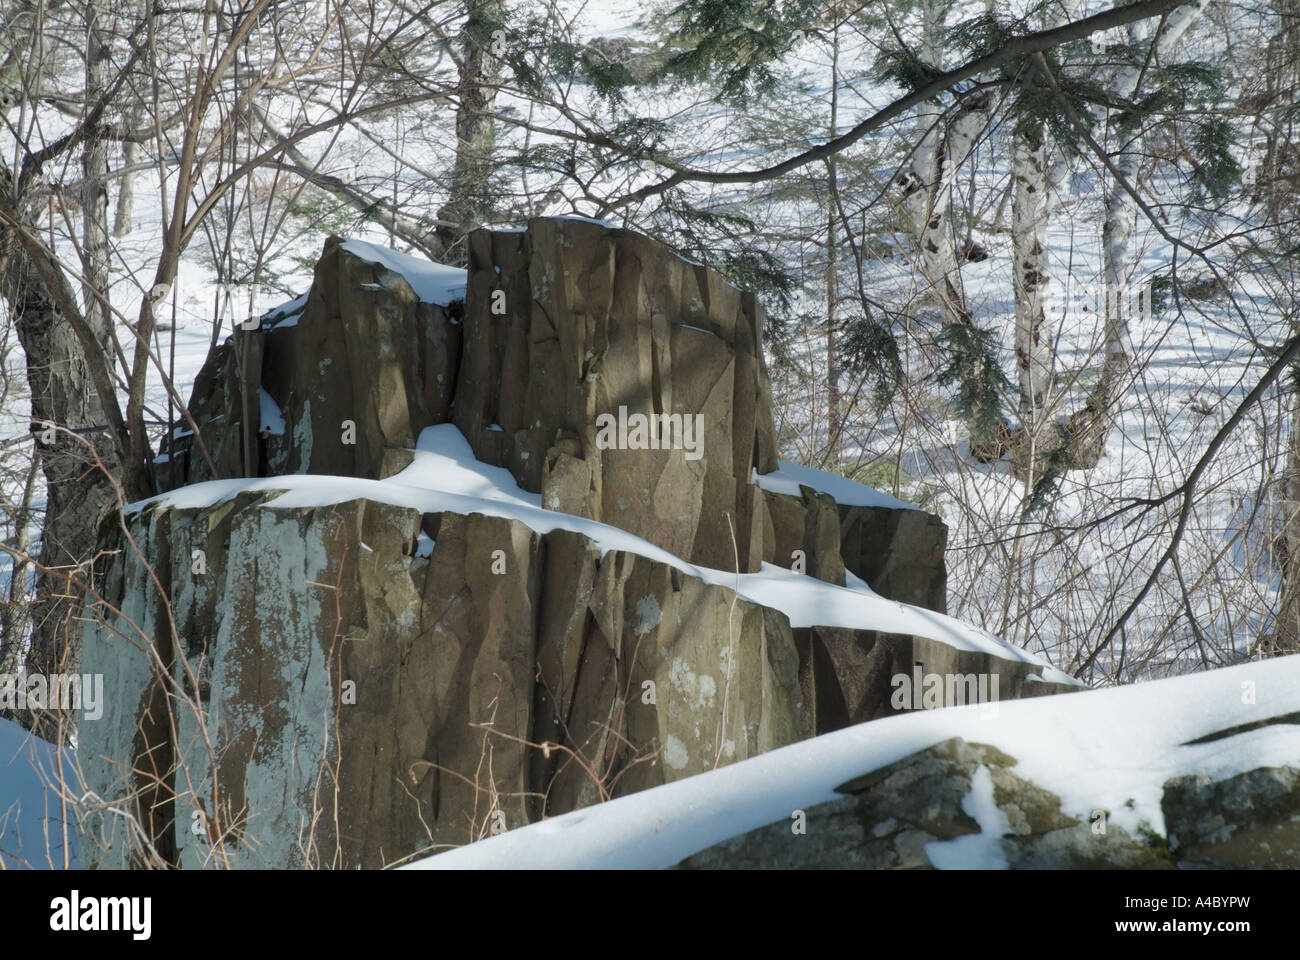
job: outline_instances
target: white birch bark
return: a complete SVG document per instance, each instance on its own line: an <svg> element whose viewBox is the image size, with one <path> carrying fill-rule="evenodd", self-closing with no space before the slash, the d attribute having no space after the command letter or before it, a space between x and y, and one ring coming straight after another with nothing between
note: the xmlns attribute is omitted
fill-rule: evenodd
<svg viewBox="0 0 1300 960"><path fill-rule="evenodd" d="M833 157L827 161L827 232L826 321L825 340L827 359L827 460L832 464L838 464L844 423L840 387L840 367L836 325L837 321L838 277L837 262L837 211L834 200L837 188L837 165ZM832 39L832 56L830 86L830 109L829 138L833 141L838 134L838 69L840 49L839 15L837 9Z"/></svg>
<svg viewBox="0 0 1300 960"><path fill-rule="evenodd" d="M1014 133L1013 162L1014 195L1012 204L1013 286L1015 309L1015 353L1017 368L1021 425L1032 438L1045 410L1053 377L1054 361L1050 332L1045 326L1044 299L1049 281L1046 242L1048 219L1048 168L1045 133L1040 122L1031 121L1019 124Z"/></svg>
<svg viewBox="0 0 1300 960"><path fill-rule="evenodd" d="M1117 406L1131 372L1133 356L1129 313L1125 306L1130 298L1116 296L1128 280L1129 248L1136 221L1136 210L1132 198L1118 182L1111 182L1109 190L1103 233L1104 335L1104 355L1101 377L1089 405L1093 423L1086 445L1088 460L1095 462L1118 416ZM1197 0L1172 11L1155 43L1153 63L1166 61L1177 43L1208 7L1210 0ZM1114 163L1129 184L1133 184L1141 148L1140 137L1121 145ZM1143 75L1143 62L1126 65L1115 80L1115 93L1126 99L1134 98ZM1142 46L1149 36L1149 28L1144 22L1129 24L1129 43Z"/></svg>
<svg viewBox="0 0 1300 960"><path fill-rule="evenodd" d="M943 127L942 112L937 105L927 104L920 109L917 117L918 143L905 179L905 205L918 239L921 272L945 323L969 323L972 316L959 278L959 259L955 248L950 214L956 176L991 120L991 102L988 96L971 97ZM928 0L923 9L923 35L919 55L924 62L938 69L943 67L942 33L945 9L937 0Z"/></svg>
<svg viewBox="0 0 1300 960"><path fill-rule="evenodd" d="M903 206L923 248L929 215L931 187L935 183L941 134L940 125L942 113L938 104L927 101L918 107L916 117L917 139L906 171L900 178L900 184L903 188ZM944 16L942 3L938 0L923 0L921 9L922 21L921 41L918 56L922 62L937 69L942 69L943 57L939 42Z"/></svg>
<svg viewBox="0 0 1300 960"><path fill-rule="evenodd" d="M109 142L101 128L86 137L82 160L84 180L82 192L85 317L95 332L105 356L113 363L114 352L111 348L110 314L106 306L109 282L109 252L107 183L109 170ZM91 0L85 5L86 27L86 108L87 112L107 89L112 68L108 42L110 25L108 4L103 0Z"/></svg>
<svg viewBox="0 0 1300 960"><path fill-rule="evenodd" d="M1065 151L1053 145L1044 123L1024 119L1013 132L1013 191L1012 214L1013 263L1013 296L1015 307L1015 347L1019 400L1019 414L1026 437L1037 446L1039 428L1043 423L1050 403L1055 364L1054 343L1055 330L1048 325L1045 311L1051 279L1047 248L1047 233L1051 213L1058 206L1060 192L1071 171ZM1067 0L1056 13L1044 16L1043 26L1048 29L1075 18L1079 0Z"/></svg>

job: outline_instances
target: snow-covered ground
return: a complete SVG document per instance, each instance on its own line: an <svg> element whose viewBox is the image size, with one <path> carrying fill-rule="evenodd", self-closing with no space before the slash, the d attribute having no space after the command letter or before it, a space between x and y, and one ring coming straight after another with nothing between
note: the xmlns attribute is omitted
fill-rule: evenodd
<svg viewBox="0 0 1300 960"><path fill-rule="evenodd" d="M75 788L75 757L66 751L61 758L54 747L7 720L0 719L0 869L77 867L76 820L72 801L80 795Z"/></svg>

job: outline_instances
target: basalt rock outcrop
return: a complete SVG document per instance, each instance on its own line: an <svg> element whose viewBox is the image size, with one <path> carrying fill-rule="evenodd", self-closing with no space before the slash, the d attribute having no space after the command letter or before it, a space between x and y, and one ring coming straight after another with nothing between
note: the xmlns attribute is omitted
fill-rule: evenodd
<svg viewBox="0 0 1300 960"><path fill-rule="evenodd" d="M1165 782L1161 807L1168 830L1168 846L1178 865L1190 868L1213 867L1236 869L1300 869L1300 766L1262 767L1216 781L1203 774L1178 777Z"/></svg>
<svg viewBox="0 0 1300 960"><path fill-rule="evenodd" d="M779 465L760 339L764 312L754 296L737 290L712 271L670 255L646 236L577 220L539 220L523 232L477 232L470 240L466 338L454 419L481 460L509 468L524 489L541 493L548 508L608 522L645 538L691 562L722 569L757 570L764 557L764 515L761 492L748 481L752 470L767 474ZM680 417L683 427L701 426L696 459L679 450L602 448L598 442L599 424L662 416Z"/></svg>
<svg viewBox="0 0 1300 960"><path fill-rule="evenodd" d="M309 293L238 331L213 352L197 377L189 408L199 429L197 440L186 430L165 452L157 472L163 490L211 479L307 473L380 479L401 469L424 426L449 421L460 353L462 301L447 296L442 304L421 297L403 274L367 257L335 237L326 241Z"/></svg>
<svg viewBox="0 0 1300 960"><path fill-rule="evenodd" d="M425 427L455 423L480 461L505 468L547 510L619 527L691 563L740 575L770 561L841 586L850 571L890 599L943 610L943 525L915 509L844 504L806 484L795 497L750 482L778 468L761 344L762 310L754 299L642 236L584 221L533 220L526 231L475 232L464 290L382 251L330 238L308 294L231 337L205 364L190 404L198 435L180 430L158 465L164 487L249 477L285 478L242 487L193 486L128 512L125 530L105 529L101 588L84 631L84 670L106 674L105 718L78 730L83 777L95 795L132 813L98 807L84 815L82 856L87 865L378 866L730 763L828 730L901 711L889 679L916 671L996 676L1002 699L1070 689L1038 679L1043 668L1012 655L958 650L935 639L857 628L793 625L788 614L677 565L596 543L595 536L512 517L450 508L435 495L389 479L406 467ZM701 425L658 449L600 436L601 425L638 416Z"/></svg>
<svg viewBox="0 0 1300 960"><path fill-rule="evenodd" d="M237 866L381 866L434 845L467 843L496 826L507 828L757 754L809 735L800 701L797 653L786 618L639 555L598 551L586 537L560 530L541 535L517 521L478 514L431 514L370 500L354 500L308 511L266 507L272 495L248 493L209 509L145 511L132 525L133 535L163 581L174 587L170 602L179 646L156 643L183 693L203 708L176 704L177 733L140 727L145 704L160 710L165 689L138 639L168 637L167 606L148 586L150 571L130 550L113 570L107 589L132 601L124 611L134 626L118 635L100 634L89 656L109 674L106 715L82 737L88 777L102 795L119 796L138 788L163 805L152 774L172 783L182 822L154 824L176 846L169 856L184 866L200 866L219 856ZM106 820L95 827L101 842L82 852L96 866L123 866L131 849L125 825ZM430 556L418 556L421 531L436 542ZM190 772L184 786L166 773L175 765ZM195 573L193 551L202 550L211 561Z"/></svg>
<svg viewBox="0 0 1300 960"><path fill-rule="evenodd" d="M546 508L611 523L700 565L750 572L766 561L790 568L799 550L811 575L842 585L846 569L888 598L944 611L946 529L938 517L917 510L840 504L808 486L797 496L766 491L749 480L779 467L761 339L763 307L703 266L678 258L645 236L586 221L542 218L523 231L475 231L465 289L438 304L420 296L405 275L367 256L365 246L329 238L308 294L227 339L199 372L190 406L199 437L181 429L157 471L163 490L209 479L307 473L382 479L404 468L422 427L454 421L482 461L508 468L523 489L541 494ZM599 426L673 417L658 449L603 448Z"/></svg>

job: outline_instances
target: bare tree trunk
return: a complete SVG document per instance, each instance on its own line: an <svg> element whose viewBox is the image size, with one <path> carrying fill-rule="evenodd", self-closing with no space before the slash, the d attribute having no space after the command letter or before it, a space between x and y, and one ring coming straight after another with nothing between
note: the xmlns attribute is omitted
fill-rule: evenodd
<svg viewBox="0 0 1300 960"><path fill-rule="evenodd" d="M1015 310L1015 354L1018 374L1020 419L1027 443L1033 444L1044 414L1054 370L1054 362L1050 333L1045 327L1044 301L1050 280L1046 246L1048 219L1048 175L1045 131L1041 122L1027 121L1018 125L1014 135L1012 226L1013 254L1013 286Z"/></svg>
<svg viewBox="0 0 1300 960"><path fill-rule="evenodd" d="M503 0L466 0L468 17L464 33L467 44L459 70L456 124L457 148L447 203L438 212L438 233L445 250L443 257L447 262L460 263L467 260L465 237L472 230L482 225L492 206L490 182L495 141L495 127L492 116L497 90L498 63L504 51L505 6Z"/></svg>
<svg viewBox="0 0 1300 960"><path fill-rule="evenodd" d="M930 310L938 311L938 319L945 327L971 325L973 317L960 276L960 265L951 213L955 179L991 120L992 100L986 93L968 96L944 127L940 109L928 103L917 110L918 139L907 173L899 180L904 189L904 208L918 240L920 272L929 290ZM927 0L922 9L922 40L917 56L930 67L942 70L944 61L941 41L946 9L940 0ZM997 459L1001 450L999 442L982 436L974 420L967 424L973 454L983 460Z"/></svg>
<svg viewBox="0 0 1300 960"><path fill-rule="evenodd" d="M111 365L114 359L111 344L111 315L108 309L109 267L108 205L107 182L109 170L109 141L100 123L86 137L83 152L83 182L82 199L85 315ZM109 14L105 0L86 0L86 109L99 100L108 88L111 66L107 29Z"/></svg>
<svg viewBox="0 0 1300 960"><path fill-rule="evenodd" d="M134 207L135 184L137 177L136 173L126 172L120 178L112 231L114 237L119 238L127 236L131 232ZM123 165L129 168L140 160L140 144L131 138L123 143ZM131 114L131 126L134 130L139 127L143 119L142 112L138 106Z"/></svg>
<svg viewBox="0 0 1300 960"><path fill-rule="evenodd" d="M117 463L86 362L85 348L55 304L42 277L11 237L3 268L4 293L14 312L18 335L26 356L34 435L45 480L47 496L36 597L32 609L32 640L26 659L27 672L46 674L80 671L80 642L77 616L79 589L69 584L69 575L87 573L101 522L116 500L111 482L96 462L96 455L110 471ZM109 252L107 202L108 141L101 128L90 131L83 147L83 317L111 370L112 362L110 316L107 306ZM103 0L91 0L86 7L86 110L107 90L111 66L107 37L107 14ZM59 717L32 713L19 719L48 740L60 736Z"/></svg>
<svg viewBox="0 0 1300 960"><path fill-rule="evenodd" d="M21 500L13 516L14 534L11 547L15 555L11 557L11 576L7 600L0 609L0 675L14 675L22 663L30 620L30 607L27 592L27 580L30 563L30 530L37 479L40 469L40 457L33 456L28 470Z"/></svg>
<svg viewBox="0 0 1300 960"><path fill-rule="evenodd" d="M1300 392L1292 395L1292 411L1287 452L1287 461L1281 484L1282 529L1277 541L1282 577L1278 614L1268 652L1277 655L1300 653Z"/></svg>
<svg viewBox="0 0 1300 960"><path fill-rule="evenodd" d="M917 235L921 254L921 270L939 305L946 323L969 323L972 315L959 278L959 259L955 246L951 213L953 190L957 175L991 120L992 102L987 95L977 94L967 98L944 128L939 107L928 104L918 111L918 148L914 151L905 184L905 206ZM923 11L923 36L919 57L929 66L942 70L944 57L940 41L945 10L939 0L929 0Z"/></svg>
<svg viewBox="0 0 1300 960"><path fill-rule="evenodd" d="M833 157L827 161L828 182L827 205L826 341L827 365L827 426L828 440L826 458L833 468L838 464L844 426L839 382L840 372L836 330L838 289L836 209L834 199L837 187L837 165ZM837 135L838 95L839 20L837 11L832 40L832 51L829 137L833 140Z"/></svg>
<svg viewBox="0 0 1300 960"><path fill-rule="evenodd" d="M1136 210L1133 200L1118 181L1109 185L1106 216L1103 228L1103 257L1104 355L1101 374L1081 416L1076 414L1071 466L1087 469L1095 466L1118 419L1120 399L1127 388L1132 367L1133 353L1126 297L1118 296L1128 280L1129 246L1136 222ZM1153 62L1164 62L1176 44L1208 6L1210 0L1196 0L1191 4L1177 8L1169 14L1156 41ZM1130 100L1136 95L1148 63L1144 58L1125 67L1116 80L1115 92L1119 97ZM1115 165L1129 184L1134 183L1142 143L1139 135L1120 146ZM1148 36L1148 22L1140 21L1128 25L1129 45L1135 49L1142 49Z"/></svg>
<svg viewBox="0 0 1300 960"><path fill-rule="evenodd" d="M1263 646L1274 655L1300 654L1300 390L1291 396L1292 408L1285 469L1281 481L1282 528L1275 542L1281 573L1281 585L1278 614L1272 635ZM1280 30L1270 41L1265 57L1268 104L1286 104L1295 102L1300 72L1300 3L1295 0L1276 0L1274 5L1279 15ZM1261 174L1265 202L1274 218L1280 217L1283 191L1278 190L1279 153L1294 144L1294 111L1278 110L1268 120L1268 147Z"/></svg>
<svg viewBox="0 0 1300 960"><path fill-rule="evenodd" d="M1280 27L1267 43L1262 61L1263 98L1255 123L1264 129L1265 149L1259 164L1252 201L1263 200L1272 220L1285 218L1287 204L1293 204L1298 183L1295 178L1300 147L1296 135L1297 118L1294 110L1285 108L1300 99L1300 0L1275 0L1270 4L1277 17Z"/></svg>
<svg viewBox="0 0 1300 960"><path fill-rule="evenodd" d="M903 206L910 224L915 231L921 256L921 270L932 294L931 298L942 312L947 322L959 322L956 318L965 314L964 297L958 305L952 302L958 295L949 276L949 267L955 267L955 256L950 257L951 235L943 209L933 210L942 204L936 194L940 177L942 133L941 126L942 114L938 104L927 102L918 108L916 118L917 140L906 172L899 181L903 189ZM922 5L922 38L917 57L929 67L942 69L943 55L939 40L943 25L943 9L939 0L926 0Z"/></svg>
<svg viewBox="0 0 1300 960"><path fill-rule="evenodd" d="M120 470L114 447L104 428L105 418L90 382L83 346L49 296L44 281L8 236L0 238L6 249L0 251L0 288L12 311L18 336L26 356L35 442L45 480L47 497L35 601L32 606L32 643L27 658L27 670L41 673L76 672L80 662L76 590L69 590L67 576L93 557L96 538L104 517L117 503L112 483L95 462L96 454L110 472ZM54 731L42 728L41 718L28 717L23 722L50 738Z"/></svg>

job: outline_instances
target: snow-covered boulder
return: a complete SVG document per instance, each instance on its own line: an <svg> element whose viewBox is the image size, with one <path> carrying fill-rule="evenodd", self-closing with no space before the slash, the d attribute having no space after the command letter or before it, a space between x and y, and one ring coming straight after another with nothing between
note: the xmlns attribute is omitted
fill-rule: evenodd
<svg viewBox="0 0 1300 960"><path fill-rule="evenodd" d="M953 738L835 788L844 797L805 810L798 823L781 821L719 843L685 859L680 866L693 869L920 869L1001 866L1012 869L1171 869L1174 864L1160 838L1140 834L1135 837L1118 824L1094 831L1088 820L1063 815L1058 797L1016 774L1016 760L991 746ZM996 824L1001 836L983 836L984 826Z"/></svg>
<svg viewBox="0 0 1300 960"><path fill-rule="evenodd" d="M1300 869L1300 756L1293 765L1257 768L1217 781L1204 774L1188 774L1165 782L1162 804L1172 852L1189 865L1240 869L1255 868Z"/></svg>
<svg viewBox="0 0 1300 960"><path fill-rule="evenodd" d="M1110 821L1110 812L1101 807L1084 815L1066 816L1058 796L1017 774L1017 760L990 746L954 738L835 788L845 797L807 809L796 833L784 820L718 843L684 860L681 867L697 869L812 868L892 869L994 867L1017 869L1300 869L1300 754L1295 765L1258 767L1217 781L1202 772L1165 780L1160 794L1165 834L1144 821L1133 831Z"/></svg>
<svg viewBox="0 0 1300 960"><path fill-rule="evenodd" d="M518 519L467 511L423 511L370 498L295 509L278 508L275 494L248 491L210 508L146 507L131 525L132 535L169 590L178 646L170 648L167 608L148 586L144 560L127 550L110 586L125 594L132 624L110 617L111 630L91 631L85 669L108 675L105 718L83 725L81 750L90 780L100 795L126 796L134 786L149 792L146 764L122 765L117 758L134 754L180 761L188 775L177 777L176 855L183 866L201 866L219 858L244 867L331 865L378 867L436 844L465 844L496 825L508 828L764 752L810 735L800 697L799 660L787 618L654 559L622 551L603 552L589 537L562 528L540 533ZM140 739L138 710L160 691L154 666L141 650L141 632L166 652L177 687L195 699L174 703L177 732L157 728ZM99 866L125 865L132 849L122 828L113 844L85 844L87 859ZM201 574L191 568L194 549L207 553Z"/></svg>
<svg viewBox="0 0 1300 960"><path fill-rule="evenodd" d="M746 575L692 565L619 529L545 509L502 470L476 462L454 425L427 429L406 470L384 481L304 476L197 484L132 508L127 519L132 542L119 542L103 588L122 613L103 609L84 635L85 670L105 674L105 716L79 729L83 773L97 796L148 800L161 857L190 866L384 865L437 844L453 844L702 772L865 719L950 703L969 694L941 684L922 700L919 674L991 677L995 699L1070 689L1034 658L944 616L771 566ZM127 865L134 855L128 821L111 811L92 815L82 856L95 866ZM897 700L899 675L918 686L905 702ZM164 690L171 690L172 723L166 717Z"/></svg>

